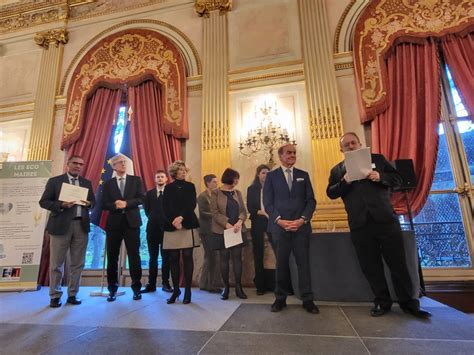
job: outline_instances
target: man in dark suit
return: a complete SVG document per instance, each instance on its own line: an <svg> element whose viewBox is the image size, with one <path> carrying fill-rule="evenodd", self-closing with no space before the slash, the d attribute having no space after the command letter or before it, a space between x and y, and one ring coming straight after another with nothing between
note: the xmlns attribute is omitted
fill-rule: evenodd
<svg viewBox="0 0 474 355"><path fill-rule="evenodd" d="M398 219L394 212L390 199L391 188L401 185L402 179L398 172L389 164L382 154L372 154L372 170L364 180L350 181L343 161L332 168L327 189L327 194L331 199L342 198L348 215L351 237L354 246L363 272L368 281L375 296L374 302L375 306L371 310L371 315L375 317L383 315L391 310L392 302L385 277L382 256L386 262L391 272L395 291L399 300L400 307L406 312L422 318L430 317L430 313L420 309L419 300L413 296L416 292L413 288L406 262L402 233ZM351 131L343 135L340 140L341 152L355 151L362 147L358 136Z"/></svg>
<svg viewBox="0 0 474 355"><path fill-rule="evenodd" d="M141 290L141 293L155 292L158 270L158 256L161 252L162 264L162 290L166 292L173 292L169 282L170 274L170 258L168 250L162 250L163 242L165 215L163 209L163 192L168 179L165 170L158 170L155 174L155 183L156 187L147 192L144 201L144 209L148 218L147 229L147 242L149 254L149 281L145 288Z"/></svg>
<svg viewBox="0 0 474 355"><path fill-rule="evenodd" d="M49 179L39 203L41 207L51 212L46 229L50 235L50 307L55 308L60 307L62 294L61 283L66 255L70 253L70 274L68 278L68 294L67 303L75 305L81 304L81 300L75 297L79 290L81 274L84 267L86 250L88 241L89 223L89 209L95 202L94 192L90 181L80 176L84 166L84 161L80 156L74 155L67 160L67 173ZM87 201L59 201L61 189L63 184L71 184L88 189Z"/></svg>
<svg viewBox="0 0 474 355"><path fill-rule="evenodd" d="M290 278L288 265L291 252L293 252L298 269L298 278L300 295L303 301L303 307L310 313L320 313L317 307L313 302L309 264L309 239L311 235L311 226L310 221L315 210L316 201L308 172L293 167L296 162L296 149L294 145L288 144L279 148L278 152L281 163L280 167L268 173L264 186L263 199L265 210L269 214L268 232L272 234L276 249L276 284L275 293L276 299L271 308L271 312L280 312L286 305L286 299L289 292L288 287Z"/></svg>
<svg viewBox="0 0 474 355"><path fill-rule="evenodd" d="M131 280L131 287L133 291L133 300L141 300L141 278L142 274L140 254L139 255L140 241L140 227L142 223L138 206L142 204L144 199L144 191L142 182L140 177L126 174L126 157L121 154L119 154L111 158L111 163L112 167L116 173L117 176L105 182L103 190L103 208L109 211L106 224L107 264L107 276L109 295L107 301L111 302L116 300L116 294L118 287L118 261L122 240L124 240L127 251Z"/></svg>

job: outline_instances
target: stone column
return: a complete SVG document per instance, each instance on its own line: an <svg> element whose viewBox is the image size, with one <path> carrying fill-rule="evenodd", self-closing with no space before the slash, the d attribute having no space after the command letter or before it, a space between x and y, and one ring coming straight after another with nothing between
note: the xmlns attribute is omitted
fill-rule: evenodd
<svg viewBox="0 0 474 355"><path fill-rule="evenodd" d="M51 139L54 121L55 109L55 99L57 92L64 46L68 40L67 31L64 29L56 29L37 33L35 37L35 42L43 48L39 76L37 86L32 124L30 144L28 154L28 160L45 160L50 159Z"/></svg>
<svg viewBox="0 0 474 355"><path fill-rule="evenodd" d="M336 228L347 228L347 217L341 200L331 201L326 195L326 190L330 169L342 159L340 152L339 139L343 132L335 70L326 9L325 0L298 0L301 31L303 44L304 71L310 120L310 127L314 165L313 182L317 200L317 210L313 220L313 228L326 230Z"/></svg>
<svg viewBox="0 0 474 355"><path fill-rule="evenodd" d="M231 1L217 0L196 0L195 9L199 16L203 17L204 24L203 35L203 87L202 96L203 100L202 109L202 141L201 174L204 175L212 173L220 176L225 168L230 166L231 160L230 155L229 134L228 99L228 56L227 13L231 8Z"/></svg>

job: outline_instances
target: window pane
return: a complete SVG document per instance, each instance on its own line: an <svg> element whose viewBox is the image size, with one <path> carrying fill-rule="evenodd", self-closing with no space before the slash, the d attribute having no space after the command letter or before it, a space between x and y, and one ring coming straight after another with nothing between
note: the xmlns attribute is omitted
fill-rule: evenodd
<svg viewBox="0 0 474 355"><path fill-rule="evenodd" d="M457 122L458 127L463 143L468 163L469 167L471 181L474 183L474 125L472 121L468 120L463 120Z"/></svg>
<svg viewBox="0 0 474 355"><path fill-rule="evenodd" d="M148 269L149 263L149 255L147 242L146 235L146 227L148 219L143 208L144 207L140 207L140 212L142 220L142 225L140 228L140 253L141 263L142 269ZM161 255L159 255L158 262L158 268L161 268ZM126 268L129 269L128 257L126 263Z"/></svg>
<svg viewBox="0 0 474 355"><path fill-rule="evenodd" d="M431 190L440 190L451 189L455 188L455 183L450 161L446 137L442 124L439 124L439 143L437 161L432 185Z"/></svg>
<svg viewBox="0 0 474 355"><path fill-rule="evenodd" d="M115 153L119 153L120 148L121 148L123 138L125 123L125 116L126 108L127 107L124 106L120 107L118 116L115 130L114 135L114 139Z"/></svg>
<svg viewBox="0 0 474 355"><path fill-rule="evenodd" d="M85 269L101 269L103 265L103 261L105 245L105 233L100 227L90 224L90 230L88 244L86 252Z"/></svg>
<svg viewBox="0 0 474 355"><path fill-rule="evenodd" d="M468 115L467 111L462 101L458 91L455 85L451 74L449 69L447 65L446 66L446 72L450 88L451 94L453 100L456 117L464 117Z"/></svg>
<svg viewBox="0 0 474 355"><path fill-rule="evenodd" d="M471 267L471 261L467 242L461 215L457 194L431 194L422 210L414 219L417 243L420 251L420 258L422 267L426 268L451 267ZM403 229L408 229L409 225L405 218L402 222Z"/></svg>

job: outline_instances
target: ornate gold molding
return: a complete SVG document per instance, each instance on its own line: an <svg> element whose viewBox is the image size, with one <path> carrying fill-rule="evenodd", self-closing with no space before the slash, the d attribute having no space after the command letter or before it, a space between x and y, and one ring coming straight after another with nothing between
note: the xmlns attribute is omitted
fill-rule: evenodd
<svg viewBox="0 0 474 355"><path fill-rule="evenodd" d="M5 104L0 105L0 109L3 109L13 107L29 105L34 104L34 101L26 101L22 102L16 102Z"/></svg>
<svg viewBox="0 0 474 355"><path fill-rule="evenodd" d="M53 4L49 3L46 6L44 3L35 6L31 6L24 11L5 11L0 18L0 34L11 32L39 25L67 20L68 14L68 6L66 0L59 3L56 1L52 1Z"/></svg>
<svg viewBox="0 0 474 355"><path fill-rule="evenodd" d="M336 63L335 66L336 71L348 69L354 68L354 63L352 62L349 62L345 63Z"/></svg>
<svg viewBox="0 0 474 355"><path fill-rule="evenodd" d="M196 0L194 8L197 14L201 17L209 17L209 12L215 10L219 10L220 14L224 14L232 9L232 0Z"/></svg>
<svg viewBox="0 0 474 355"><path fill-rule="evenodd" d="M197 85L188 86L187 89L188 92L201 91L203 87L203 85L201 84L195 84Z"/></svg>
<svg viewBox="0 0 474 355"><path fill-rule="evenodd" d="M51 44L57 47L61 44L65 45L68 41L68 33L66 29L53 29L55 30L50 30L36 33L34 39L36 44L44 48L44 49L48 49Z"/></svg>
<svg viewBox="0 0 474 355"><path fill-rule="evenodd" d="M281 62L252 67L250 67L229 71L229 75L253 72L262 70L271 69L289 66L303 64L303 60L293 60L291 61Z"/></svg>
<svg viewBox="0 0 474 355"><path fill-rule="evenodd" d="M40 25L57 22L66 22L69 17L70 9L78 6L96 1L97 0L25 0L6 5L0 7L0 34L17 31L27 28Z"/></svg>
<svg viewBox="0 0 474 355"><path fill-rule="evenodd" d="M342 28L342 26L349 12L354 5L357 1L358 0L351 0L344 10L343 13L340 18L336 28L335 35L334 39L333 52L336 53L338 52L339 42L340 33Z"/></svg>
<svg viewBox="0 0 474 355"><path fill-rule="evenodd" d="M27 113L33 113L34 109L33 108L29 108L29 109L18 110L14 110L2 112L0 112L0 117L7 117L14 116Z"/></svg>
<svg viewBox="0 0 474 355"><path fill-rule="evenodd" d="M231 85L252 82L256 81L273 79L280 78L291 77L296 76L300 76L304 74L304 71L301 69L297 69L299 70L288 71L276 73L265 74L235 79L230 80L229 82Z"/></svg>

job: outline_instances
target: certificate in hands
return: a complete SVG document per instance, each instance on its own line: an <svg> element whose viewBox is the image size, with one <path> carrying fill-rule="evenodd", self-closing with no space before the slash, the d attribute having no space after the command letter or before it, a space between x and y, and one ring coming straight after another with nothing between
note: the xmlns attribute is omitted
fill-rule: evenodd
<svg viewBox="0 0 474 355"><path fill-rule="evenodd" d="M66 183L62 183L60 194L58 200L64 202L74 202L79 205L87 205L81 201L83 200L86 201L87 199L89 189L82 187Z"/></svg>
<svg viewBox="0 0 474 355"><path fill-rule="evenodd" d="M234 228L224 229L224 244L226 249L243 243L242 234L241 228L237 233L235 231L234 233Z"/></svg>
<svg viewBox="0 0 474 355"><path fill-rule="evenodd" d="M367 178L367 176L372 170L372 164L370 148L368 146L367 148L363 148L353 151L349 151L344 153L345 159L345 167L350 182L363 179Z"/></svg>

